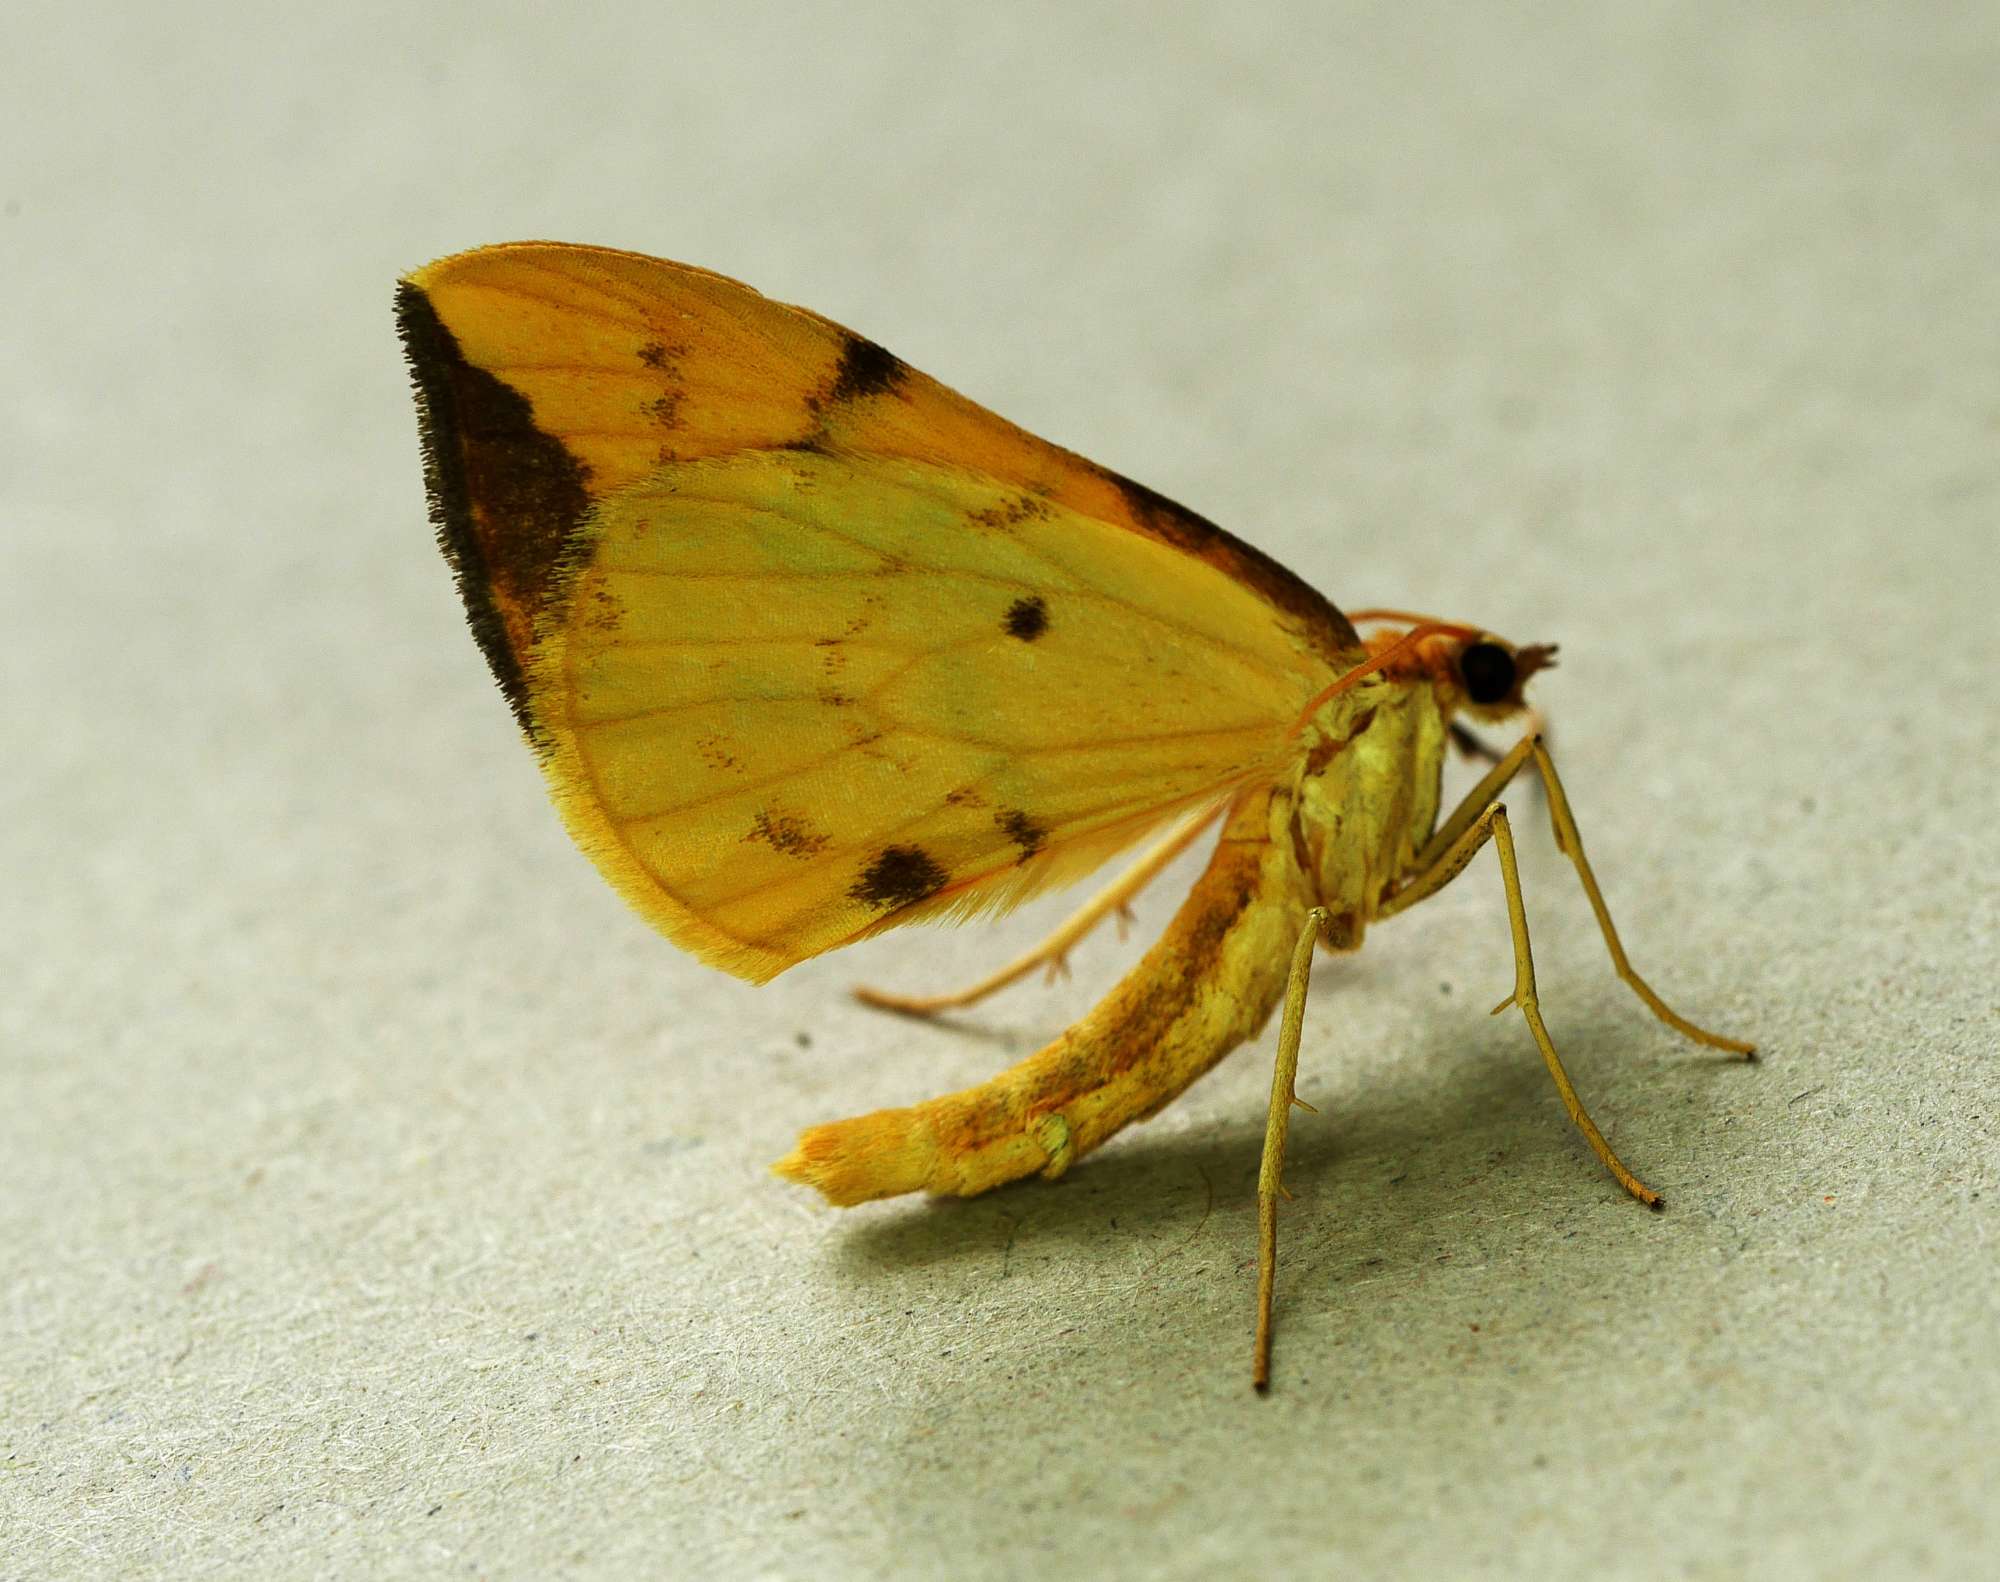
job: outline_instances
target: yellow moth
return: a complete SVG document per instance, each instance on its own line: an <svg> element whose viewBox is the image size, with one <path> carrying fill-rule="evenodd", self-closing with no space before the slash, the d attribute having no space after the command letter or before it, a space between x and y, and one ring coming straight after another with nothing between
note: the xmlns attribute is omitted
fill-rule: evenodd
<svg viewBox="0 0 2000 1582"><path fill-rule="evenodd" d="M432 516L479 642L578 844L636 910L700 959L759 983L804 959L904 922L996 910L1080 876L1155 831L1171 830L1036 952L961 995L863 998L911 1013L967 1003L1065 952L1213 823L1221 825L1207 867L1160 940L1093 1011L1038 1053L976 1088L807 1130L776 1170L843 1205L918 1190L968 1196L1030 1174L1054 1177L1127 1124L1154 1113L1286 1004L1260 1186L1260 1274L1254 1381L1267 1382L1277 1201L1311 951L1357 949L1367 928L1438 891L1491 839L1500 855L1517 965L1513 994L1573 1120L1626 1191L1656 1205L1583 1112L1541 1020L1503 787L1532 765L1621 975L1657 1014L1692 1039L1749 1054L1671 1012L1626 962L1545 746L1532 725L1456 809L1439 818L1442 759L1462 720L1528 719L1522 687L1551 654L1469 625L1382 610L1350 618L1277 563L1179 504L1006 423L841 326L710 272L629 253L549 242L488 247L431 263L400 284L398 319L416 383Z"/></svg>

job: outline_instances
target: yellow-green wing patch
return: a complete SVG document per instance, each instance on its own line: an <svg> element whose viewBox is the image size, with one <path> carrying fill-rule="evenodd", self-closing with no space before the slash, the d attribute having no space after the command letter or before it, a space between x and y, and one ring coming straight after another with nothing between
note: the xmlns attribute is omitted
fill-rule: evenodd
<svg viewBox="0 0 2000 1582"><path fill-rule="evenodd" d="M668 932L731 970L757 978L891 922L945 906L1004 904L1093 864L1160 821L1268 770L1312 682L1253 594L1204 563L968 472L801 449L666 466L597 509L561 629L544 638L529 686L559 801L578 838L631 900Z"/></svg>

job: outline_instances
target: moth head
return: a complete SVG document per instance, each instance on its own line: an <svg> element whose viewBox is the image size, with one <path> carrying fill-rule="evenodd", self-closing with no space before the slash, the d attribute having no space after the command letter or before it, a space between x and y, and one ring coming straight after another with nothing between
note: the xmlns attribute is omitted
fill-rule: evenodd
<svg viewBox="0 0 2000 1582"><path fill-rule="evenodd" d="M1538 671L1555 665L1556 644L1516 646L1488 632L1460 643L1448 651L1439 677L1458 705L1480 721L1500 721L1526 708L1523 693L1526 683Z"/></svg>
<svg viewBox="0 0 2000 1582"><path fill-rule="evenodd" d="M1345 672L1311 699L1292 728L1296 734L1326 702L1373 675L1404 684L1431 688L1445 717L1463 710L1482 722L1498 722L1526 709L1523 688L1536 671L1554 666L1554 644L1516 645L1481 628L1394 609L1356 611L1349 620L1383 625L1362 644L1368 657Z"/></svg>

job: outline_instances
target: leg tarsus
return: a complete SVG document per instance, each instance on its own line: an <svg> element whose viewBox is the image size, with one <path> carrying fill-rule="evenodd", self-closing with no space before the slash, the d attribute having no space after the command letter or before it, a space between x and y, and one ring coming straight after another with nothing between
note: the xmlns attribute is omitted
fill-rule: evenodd
<svg viewBox="0 0 2000 1582"><path fill-rule="evenodd" d="M1253 1364L1253 1389L1260 1394L1268 1394L1270 1338L1269 1317L1272 1305L1276 1255L1276 1199L1259 1194L1259 1257L1258 1302L1259 1321Z"/></svg>

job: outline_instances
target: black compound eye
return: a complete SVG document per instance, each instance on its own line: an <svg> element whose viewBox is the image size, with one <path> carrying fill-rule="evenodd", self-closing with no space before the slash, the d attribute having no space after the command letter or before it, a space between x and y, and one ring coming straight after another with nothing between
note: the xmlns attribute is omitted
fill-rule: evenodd
<svg viewBox="0 0 2000 1582"><path fill-rule="evenodd" d="M1461 654L1459 664L1468 697L1476 704L1497 704L1510 696L1516 684L1517 670L1512 654L1498 644L1482 641L1470 645Z"/></svg>

